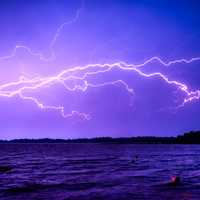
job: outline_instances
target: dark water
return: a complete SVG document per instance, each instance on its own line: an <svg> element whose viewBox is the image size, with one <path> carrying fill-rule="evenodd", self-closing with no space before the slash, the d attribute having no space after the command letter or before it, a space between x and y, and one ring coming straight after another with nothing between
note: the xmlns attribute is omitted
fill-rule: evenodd
<svg viewBox="0 0 200 200"><path fill-rule="evenodd" d="M200 199L200 146L196 145L126 145L104 144L0 144L0 167L5 166L10 166L0 173L0 199L18 200L45 199L55 200L70 199L84 200L87 199L108 199L110 200L117 199L121 200L126 199L163 199ZM181 183L176 186L172 186L168 184L172 175L177 175L181 177ZM134 157L138 155L137 159Z"/></svg>

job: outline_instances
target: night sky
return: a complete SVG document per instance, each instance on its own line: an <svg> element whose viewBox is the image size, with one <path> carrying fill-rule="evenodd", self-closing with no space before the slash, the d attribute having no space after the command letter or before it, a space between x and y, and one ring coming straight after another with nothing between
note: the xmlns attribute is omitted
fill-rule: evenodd
<svg viewBox="0 0 200 200"><path fill-rule="evenodd" d="M153 135L158 136L173 136L187 131L200 129L200 14L200 2L196 0L99 0L23 0L0 0L0 114L0 139L27 138L75 138L107 136L117 137Z"/></svg>

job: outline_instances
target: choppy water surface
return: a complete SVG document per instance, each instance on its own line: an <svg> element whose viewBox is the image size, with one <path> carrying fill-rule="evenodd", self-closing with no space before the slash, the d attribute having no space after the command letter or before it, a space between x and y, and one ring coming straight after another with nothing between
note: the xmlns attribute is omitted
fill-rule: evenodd
<svg viewBox="0 0 200 200"><path fill-rule="evenodd" d="M22 200L23 199L59 199L75 199L79 200L92 199L110 199L108 200L117 199L132 199L200 199L200 146L196 145L128 145L106 144L0 144L0 167L9 166L9 168L0 172L0 199ZM177 175L181 177L181 184L174 186L168 184L172 175Z"/></svg>

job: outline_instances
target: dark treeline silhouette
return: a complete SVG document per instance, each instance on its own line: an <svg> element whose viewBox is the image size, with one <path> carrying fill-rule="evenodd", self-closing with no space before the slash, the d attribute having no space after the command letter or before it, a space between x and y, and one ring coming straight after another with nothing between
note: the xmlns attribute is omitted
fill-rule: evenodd
<svg viewBox="0 0 200 200"><path fill-rule="evenodd" d="M128 137L122 137L118 138L106 137L87 138L73 139L51 139L47 138L39 139L24 139L4 140L0 140L0 143L105 143L126 144L200 144L200 131L191 131L182 135L178 135L177 137L164 137L148 136Z"/></svg>

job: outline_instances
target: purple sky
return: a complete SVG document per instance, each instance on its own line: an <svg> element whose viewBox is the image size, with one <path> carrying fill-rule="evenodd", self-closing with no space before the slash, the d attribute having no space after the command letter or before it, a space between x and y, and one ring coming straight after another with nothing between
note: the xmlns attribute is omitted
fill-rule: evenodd
<svg viewBox="0 0 200 200"><path fill-rule="evenodd" d="M199 13L200 3L194 0L189 1L157 0L111 0L107 1L87 0L82 1L78 0L69 1L59 0L30 1L16 0L2 0L0 8L0 24L1 28L0 43L0 105L1 139L24 138L70 138L108 136L116 137L150 135L168 136L180 134L187 131L200 129L199 119L200 113L200 65L200 17Z"/></svg>

